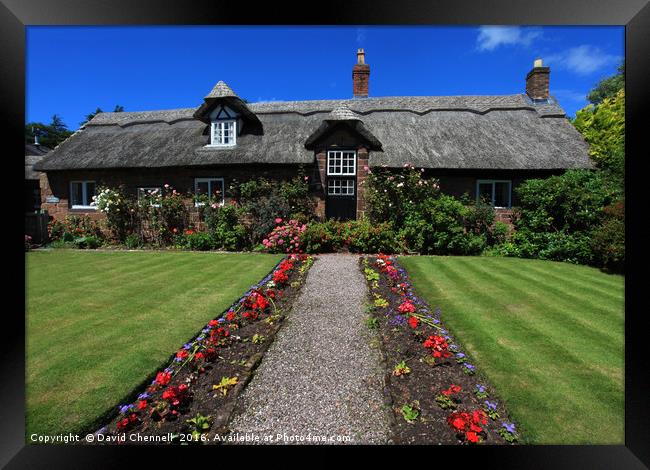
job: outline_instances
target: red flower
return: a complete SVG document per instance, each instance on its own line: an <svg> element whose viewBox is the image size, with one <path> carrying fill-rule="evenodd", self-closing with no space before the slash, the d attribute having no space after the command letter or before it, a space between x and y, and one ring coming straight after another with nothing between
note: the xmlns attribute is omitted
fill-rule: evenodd
<svg viewBox="0 0 650 470"><path fill-rule="evenodd" d="M473 443L477 443L479 442L479 438L477 434L474 432L470 431L466 433L466 437L467 441Z"/></svg>
<svg viewBox="0 0 650 470"><path fill-rule="evenodd" d="M211 320L208 324L209 327L213 327L218 326L219 322L218 321L213 319L214 320Z"/></svg>
<svg viewBox="0 0 650 470"><path fill-rule="evenodd" d="M458 417L459 418L455 418L452 422L452 426L459 431L463 431L465 429L466 423L463 419Z"/></svg>
<svg viewBox="0 0 650 470"><path fill-rule="evenodd" d="M165 386L164 385L168 384L171 379L171 373L163 372L159 372L157 375L155 380L157 384L161 385Z"/></svg>
<svg viewBox="0 0 650 470"><path fill-rule="evenodd" d="M147 401L145 400L141 400L138 404L138 408L139 410L143 410L146 409L147 405Z"/></svg>
<svg viewBox="0 0 650 470"><path fill-rule="evenodd" d="M182 349L177 352L176 357L180 359L184 359L188 357L189 353L184 349Z"/></svg>
<svg viewBox="0 0 650 470"><path fill-rule="evenodd" d="M117 429L120 430L124 430L128 427L129 423L129 419L127 418L125 418L123 419L117 423Z"/></svg>
<svg viewBox="0 0 650 470"><path fill-rule="evenodd" d="M235 317L235 313L231 311L232 312L227 313L226 317L225 317L228 322L232 321Z"/></svg>
<svg viewBox="0 0 650 470"><path fill-rule="evenodd" d="M412 313L416 311L415 307L409 300L405 300L398 308L398 310L402 313Z"/></svg>
<svg viewBox="0 0 650 470"><path fill-rule="evenodd" d="M419 320L417 317L411 316L408 320L408 324L414 329L418 327L420 321Z"/></svg>
<svg viewBox="0 0 650 470"><path fill-rule="evenodd" d="M482 431L482 428L473 423L471 423L470 426L470 431L472 431L478 433Z"/></svg>

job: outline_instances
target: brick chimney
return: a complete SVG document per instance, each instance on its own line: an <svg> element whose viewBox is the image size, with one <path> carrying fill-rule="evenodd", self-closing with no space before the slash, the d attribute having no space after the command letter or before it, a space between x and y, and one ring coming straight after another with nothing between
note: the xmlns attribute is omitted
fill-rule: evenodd
<svg viewBox="0 0 650 470"><path fill-rule="evenodd" d="M356 98L363 98L368 97L369 79L370 69L369 65L365 63L365 54L364 49L358 49L357 54L357 64L354 65L352 74L353 82L353 96Z"/></svg>
<svg viewBox="0 0 650 470"><path fill-rule="evenodd" d="M532 100L547 100L549 97L549 85L550 67L543 67L542 59L536 59L534 62L533 69L526 75L526 92Z"/></svg>

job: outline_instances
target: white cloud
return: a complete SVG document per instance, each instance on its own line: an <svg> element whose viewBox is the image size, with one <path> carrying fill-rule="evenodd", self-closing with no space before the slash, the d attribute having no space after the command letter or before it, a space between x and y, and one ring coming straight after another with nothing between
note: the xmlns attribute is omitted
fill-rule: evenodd
<svg viewBox="0 0 650 470"><path fill-rule="evenodd" d="M543 32L538 28L524 28L517 26L480 26L477 41L477 47L479 51L491 51L502 45L516 45L529 46L533 40L541 36Z"/></svg>
<svg viewBox="0 0 650 470"><path fill-rule="evenodd" d="M582 45L558 53L547 56L543 59L550 65L553 65L573 72L580 75L587 75L608 66L615 65L622 61L622 57L606 53L597 47L589 45Z"/></svg>
<svg viewBox="0 0 650 470"><path fill-rule="evenodd" d="M366 29L362 28L357 28L356 31L356 41L358 46L363 46L366 38Z"/></svg>

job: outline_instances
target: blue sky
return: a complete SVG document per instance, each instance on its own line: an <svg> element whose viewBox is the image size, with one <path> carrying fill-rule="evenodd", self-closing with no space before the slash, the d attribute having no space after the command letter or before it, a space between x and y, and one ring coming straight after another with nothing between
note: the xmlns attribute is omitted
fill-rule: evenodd
<svg viewBox="0 0 650 470"><path fill-rule="evenodd" d="M538 56L551 67L550 90L570 116L587 104L585 95L601 79L613 74L624 55L624 27L500 27L496 26L440 27L403 26L259 27L208 26L200 27L53 27L31 26L27 28L26 87L26 121L49 122L53 114L59 114L70 129L77 129L84 116L98 107L111 112L117 103L128 111L196 107L218 80L225 80L238 95L251 101L350 98L352 94L351 73L358 47L364 47L370 68L370 96L430 95L480 95L521 93L525 91L525 76Z"/></svg>

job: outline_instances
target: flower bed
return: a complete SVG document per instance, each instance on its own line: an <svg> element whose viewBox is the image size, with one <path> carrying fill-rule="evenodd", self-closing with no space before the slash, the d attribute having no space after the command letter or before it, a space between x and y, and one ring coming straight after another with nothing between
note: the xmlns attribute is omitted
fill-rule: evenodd
<svg viewBox="0 0 650 470"><path fill-rule="evenodd" d="M196 337L178 349L165 369L157 371L152 381L133 391L124 405L120 405L110 422L94 433L94 443L128 444L133 443L221 443L215 436L227 434L227 425L237 397L246 385L252 373L275 336L300 289L306 273L313 262L312 257L305 255L290 255L277 265L275 269L221 315L208 323Z"/></svg>
<svg viewBox="0 0 650 470"><path fill-rule="evenodd" d="M361 266L369 286L372 308L368 326L378 328L386 371L386 385L394 415L392 426L393 440L396 444L505 444L518 442L519 438L515 424L510 420L506 409L483 379L479 378L476 369L458 343L441 323L439 307L431 312L428 305L416 296L405 270L397 265L394 258L382 254L375 257L362 258Z"/></svg>

